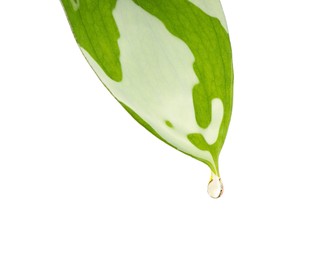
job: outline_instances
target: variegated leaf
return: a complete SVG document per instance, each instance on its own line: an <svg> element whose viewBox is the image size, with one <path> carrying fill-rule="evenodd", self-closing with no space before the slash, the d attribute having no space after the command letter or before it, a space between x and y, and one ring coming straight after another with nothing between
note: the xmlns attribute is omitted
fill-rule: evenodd
<svg viewBox="0 0 317 260"><path fill-rule="evenodd" d="M61 0L77 42L86 58L100 79L112 94L135 119L157 137L179 150L207 164L213 173L209 188L210 196L219 197L222 191L222 185L219 176L218 157L226 136L231 115L232 105L233 73L231 47L225 18L219 0Z"/></svg>

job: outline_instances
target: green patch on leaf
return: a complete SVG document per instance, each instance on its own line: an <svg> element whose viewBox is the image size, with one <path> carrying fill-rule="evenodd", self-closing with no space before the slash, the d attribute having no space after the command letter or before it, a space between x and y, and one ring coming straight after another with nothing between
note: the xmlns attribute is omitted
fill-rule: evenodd
<svg viewBox="0 0 317 260"><path fill-rule="evenodd" d="M92 0L86 1L82 0L77 2L68 0L61 0L77 42L82 47L89 53L110 78L118 82L122 80L122 72L119 58L120 56L120 51L118 46L119 32L113 16L112 12L116 5L117 0ZM78 8L73 4L77 4L79 8Z"/></svg>

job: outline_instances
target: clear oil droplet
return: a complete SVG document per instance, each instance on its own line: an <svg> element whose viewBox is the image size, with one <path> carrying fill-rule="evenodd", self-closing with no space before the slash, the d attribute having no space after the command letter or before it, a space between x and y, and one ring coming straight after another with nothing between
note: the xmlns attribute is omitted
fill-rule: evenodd
<svg viewBox="0 0 317 260"><path fill-rule="evenodd" d="M208 189L207 189L209 196L216 199L217 198L218 198L222 195L223 191L223 184L221 180L221 178L214 174L213 174L211 179L208 185Z"/></svg>

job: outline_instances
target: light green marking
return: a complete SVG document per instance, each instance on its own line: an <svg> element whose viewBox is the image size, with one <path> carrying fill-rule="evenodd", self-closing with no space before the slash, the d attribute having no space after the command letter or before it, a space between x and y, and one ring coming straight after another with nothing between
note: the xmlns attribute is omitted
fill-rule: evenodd
<svg viewBox="0 0 317 260"><path fill-rule="evenodd" d="M174 127L172 123L170 121L166 120L165 123L168 127L173 128Z"/></svg>

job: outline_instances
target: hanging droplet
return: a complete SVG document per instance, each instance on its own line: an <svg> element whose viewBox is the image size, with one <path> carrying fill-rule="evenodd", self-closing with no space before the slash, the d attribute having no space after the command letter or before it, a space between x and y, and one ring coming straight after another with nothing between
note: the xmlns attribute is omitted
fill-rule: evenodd
<svg viewBox="0 0 317 260"><path fill-rule="evenodd" d="M210 181L208 185L208 189L207 190L209 195L213 198L218 198L222 195L223 191L223 184L221 180L221 178L214 174L213 173Z"/></svg>

